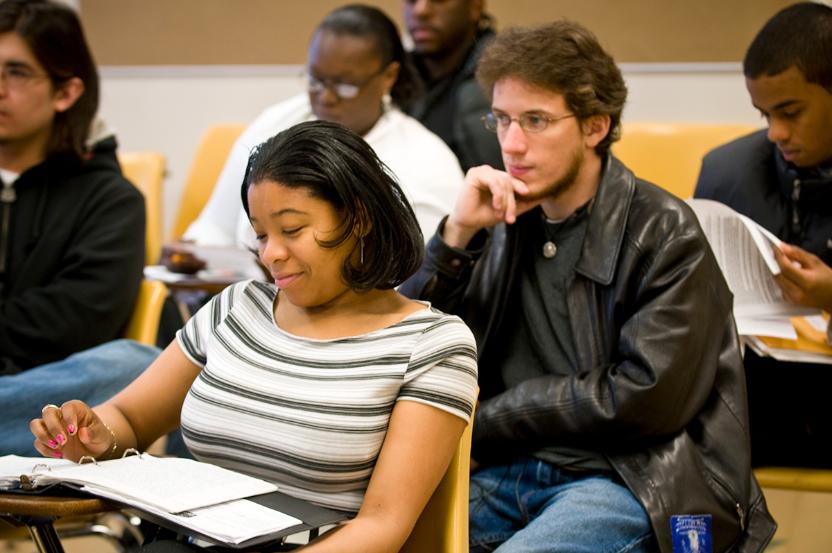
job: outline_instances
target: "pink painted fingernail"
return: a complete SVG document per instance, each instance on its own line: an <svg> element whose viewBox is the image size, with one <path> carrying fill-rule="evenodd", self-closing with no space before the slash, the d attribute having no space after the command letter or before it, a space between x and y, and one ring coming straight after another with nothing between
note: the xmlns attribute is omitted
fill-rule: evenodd
<svg viewBox="0 0 832 553"><path fill-rule="evenodd" d="M58 434L56 437L58 443L62 443L66 442L66 437L62 434Z"/></svg>
<svg viewBox="0 0 832 553"><path fill-rule="evenodd" d="M58 458L63 458L63 456L62 452L58 451L57 451L53 453L53 457Z"/></svg>
<svg viewBox="0 0 832 553"><path fill-rule="evenodd" d="M59 445L58 444L54 439L50 439L48 443L49 446L54 449L55 448Z"/></svg>
<svg viewBox="0 0 832 553"><path fill-rule="evenodd" d="M67 429L70 435L71 435L75 434L76 428L74 424L69 424L67 427Z"/></svg>

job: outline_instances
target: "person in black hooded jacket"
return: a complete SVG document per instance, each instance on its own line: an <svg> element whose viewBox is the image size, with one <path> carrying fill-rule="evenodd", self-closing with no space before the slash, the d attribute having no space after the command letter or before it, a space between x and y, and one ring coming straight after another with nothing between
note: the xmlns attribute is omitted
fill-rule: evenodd
<svg viewBox="0 0 832 553"><path fill-rule="evenodd" d="M0 412L0 453L35 454L27 424L43 403L77 395L79 388L94 401L105 399L135 377L155 355L155 350L127 342L110 352L106 361L65 359L75 353L114 340L123 333L139 289L144 261L145 209L142 194L122 176L115 153L116 143L114 137L94 138L93 120L98 106L98 75L77 17L71 9L51 2L22 2L15 0L0 3L0 230Z"/></svg>

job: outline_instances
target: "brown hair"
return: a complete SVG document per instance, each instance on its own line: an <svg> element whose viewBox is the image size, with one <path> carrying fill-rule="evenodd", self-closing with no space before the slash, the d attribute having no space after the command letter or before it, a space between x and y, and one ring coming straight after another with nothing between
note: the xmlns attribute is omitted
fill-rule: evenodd
<svg viewBox="0 0 832 553"><path fill-rule="evenodd" d="M507 77L516 77L533 85L562 94L571 111L582 121L596 115L609 115L611 121L609 134L594 148L599 155L604 156L614 141L619 140L621 115L627 94L627 89L620 71L611 56L603 50L594 34L579 24L565 19L538 26L510 28L500 33L483 52L477 68L477 78L486 93L490 96L497 81Z"/></svg>

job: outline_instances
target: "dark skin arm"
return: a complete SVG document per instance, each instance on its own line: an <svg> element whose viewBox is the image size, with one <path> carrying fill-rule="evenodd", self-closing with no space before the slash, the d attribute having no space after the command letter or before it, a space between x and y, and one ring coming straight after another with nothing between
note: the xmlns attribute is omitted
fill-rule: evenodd
<svg viewBox="0 0 832 553"><path fill-rule="evenodd" d="M832 312L832 269L816 256L796 246L783 243L780 248L774 248L775 258L782 271L775 279L788 300L801 305L820 308Z"/></svg>

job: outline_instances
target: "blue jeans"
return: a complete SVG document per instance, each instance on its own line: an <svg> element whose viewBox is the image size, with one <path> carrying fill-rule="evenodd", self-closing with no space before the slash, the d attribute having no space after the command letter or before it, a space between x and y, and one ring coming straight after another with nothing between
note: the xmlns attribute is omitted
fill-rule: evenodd
<svg viewBox="0 0 832 553"><path fill-rule="evenodd" d="M15 454L25 456L41 456L33 447L34 438L29 429L29 421L40 416L42 406L51 403L59 405L70 399L80 399L91 405L96 405L110 398L139 376L160 353L159 349L128 340L116 340L75 354L63 360L36 367L11 376L0 377L0 454Z"/></svg>
<svg viewBox="0 0 832 553"><path fill-rule="evenodd" d="M470 553L495 552L502 553L639 553L657 550L647 513L632 493L610 474L595 472L580 473L559 470L556 466L537 459L523 458L512 464L487 467L472 474L470 492Z"/></svg>

